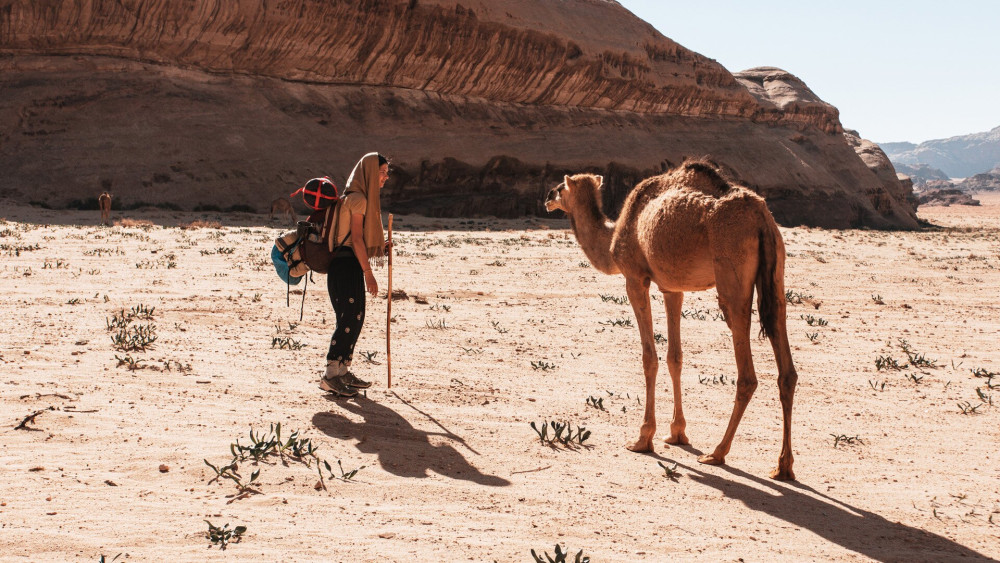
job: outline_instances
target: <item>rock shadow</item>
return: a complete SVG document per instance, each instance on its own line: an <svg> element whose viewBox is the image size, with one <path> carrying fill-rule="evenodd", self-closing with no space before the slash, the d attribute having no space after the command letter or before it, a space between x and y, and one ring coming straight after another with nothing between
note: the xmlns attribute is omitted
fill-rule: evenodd
<svg viewBox="0 0 1000 563"><path fill-rule="evenodd" d="M442 428L443 432L430 432L417 429L403 416L381 403L360 396L348 401L331 399L340 409L364 418L364 422L355 422L335 409L317 413L312 417L315 428L334 438L359 440L356 446L360 452L378 455L380 465L385 470L397 476L415 478L427 478L430 471L449 478L469 481L486 486L501 487L510 485L509 481L498 476L485 474L468 462L464 456L449 443L433 444L430 437L436 436L461 444L475 454L462 438L449 431L436 420L404 401L403 402Z"/></svg>

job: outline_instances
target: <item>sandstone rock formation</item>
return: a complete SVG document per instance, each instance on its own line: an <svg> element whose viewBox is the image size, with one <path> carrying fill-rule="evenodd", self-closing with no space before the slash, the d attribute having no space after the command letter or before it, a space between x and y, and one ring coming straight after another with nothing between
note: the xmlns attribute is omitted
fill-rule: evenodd
<svg viewBox="0 0 1000 563"><path fill-rule="evenodd" d="M938 190L948 190L957 189L956 184L948 180L928 180L921 185L918 194L922 192L928 192Z"/></svg>
<svg viewBox="0 0 1000 563"><path fill-rule="evenodd" d="M846 130L844 136L848 142L867 166L880 180L879 185L866 189L866 194L878 212L885 216L890 216L900 213L907 213L895 202L908 201L911 205L914 212L908 212L908 217L900 217L899 221L916 220L915 211L917 204L917 200L913 194L912 182L907 183L901 182L889 159L878 145L865 139L861 139L858 133L852 130Z"/></svg>
<svg viewBox="0 0 1000 563"><path fill-rule="evenodd" d="M937 205L941 206L960 205L979 206L981 202L973 198L965 191L958 189L935 189L926 191L919 193L919 201L921 205L933 206Z"/></svg>
<svg viewBox="0 0 1000 563"><path fill-rule="evenodd" d="M956 185L957 188L967 192L992 191L1000 191L1000 171L995 170L988 173L977 174L964 180Z"/></svg>
<svg viewBox="0 0 1000 563"><path fill-rule="evenodd" d="M342 182L360 154L377 149L393 158L394 174L386 188L387 210L435 215L490 214L508 216L542 213L541 197L565 172L598 171L606 176L606 207L613 212L635 182L689 156L712 155L766 197L779 222L836 227L856 225L914 227L914 205L882 164L870 170L845 139L837 112L791 75L776 68L753 69L734 76L716 62L672 42L613 1L469 0L287 0L276 3L144 0L6 0L0 3L0 146L0 196L60 206L110 188L123 203L219 206L248 205L257 209L311 177L324 173Z"/></svg>
<svg viewBox="0 0 1000 563"><path fill-rule="evenodd" d="M985 192L1000 191L1000 170L995 169L989 173L977 174L971 177L956 182L936 180L931 180L927 181L920 186L921 191L919 201L923 203L923 194L935 191L941 191L948 192L956 190L960 192L973 194L980 192Z"/></svg>
<svg viewBox="0 0 1000 563"><path fill-rule="evenodd" d="M768 114L781 116L781 120L787 122L796 122L817 127L826 132L833 134L843 131L839 118L839 111L831 105L824 102L797 77L781 69L770 67L759 67L737 73L735 77L756 99Z"/></svg>

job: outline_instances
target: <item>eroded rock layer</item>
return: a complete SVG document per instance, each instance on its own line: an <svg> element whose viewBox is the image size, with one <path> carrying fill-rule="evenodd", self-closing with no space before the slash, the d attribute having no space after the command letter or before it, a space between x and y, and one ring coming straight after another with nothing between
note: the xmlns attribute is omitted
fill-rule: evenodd
<svg viewBox="0 0 1000 563"><path fill-rule="evenodd" d="M881 173L869 169L846 140L835 109L780 69L756 69L734 76L715 62L677 45L613 2L601 0L488 2L396 1L169 2L161 0L7 0L0 3L0 162L0 196L64 205L110 187L123 201L218 206L247 205L257 208L317 173L342 181L359 155L374 149L393 157L395 173L387 187L389 209L438 215L489 214L507 216L541 213L540 197L565 174L591 169L607 176L606 208L614 210L635 182L687 156L712 155L767 198L780 222L831 226L915 226L912 203Z"/></svg>

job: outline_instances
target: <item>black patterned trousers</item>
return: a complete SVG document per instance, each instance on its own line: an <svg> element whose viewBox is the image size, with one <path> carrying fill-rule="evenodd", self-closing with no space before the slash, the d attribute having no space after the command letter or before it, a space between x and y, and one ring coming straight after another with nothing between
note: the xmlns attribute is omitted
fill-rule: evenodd
<svg viewBox="0 0 1000 563"><path fill-rule="evenodd" d="M327 275L328 291L336 318L336 328L331 339L327 360L343 362L347 366L351 365L355 346L364 323L366 303L365 284L363 271L354 253L349 249L341 249L332 261Z"/></svg>

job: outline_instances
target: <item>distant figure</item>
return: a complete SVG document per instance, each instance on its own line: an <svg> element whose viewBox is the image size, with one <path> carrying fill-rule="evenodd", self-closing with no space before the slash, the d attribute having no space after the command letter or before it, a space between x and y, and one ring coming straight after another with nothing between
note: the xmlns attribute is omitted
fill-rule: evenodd
<svg viewBox="0 0 1000 563"><path fill-rule="evenodd" d="M269 219L274 219L276 214L284 215L288 222L293 226L296 222L296 216L290 202L287 198L281 197L271 202Z"/></svg>
<svg viewBox="0 0 1000 563"><path fill-rule="evenodd" d="M98 198L99 208L101 212L101 225L110 225L111 194L105 191Z"/></svg>

